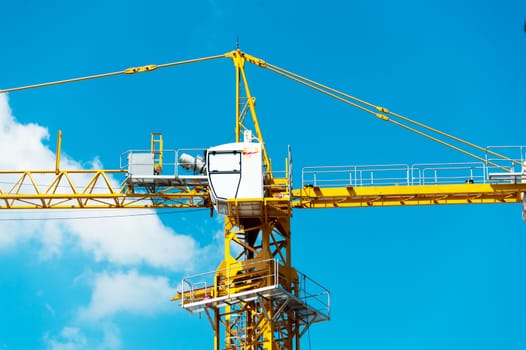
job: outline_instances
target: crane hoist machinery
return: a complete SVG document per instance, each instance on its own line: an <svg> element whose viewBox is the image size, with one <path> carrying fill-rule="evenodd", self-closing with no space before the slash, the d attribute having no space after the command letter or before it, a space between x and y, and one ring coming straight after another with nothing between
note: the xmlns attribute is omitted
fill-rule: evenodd
<svg viewBox="0 0 526 350"><path fill-rule="evenodd" d="M283 69L236 49L225 54L164 64L129 68L122 71L1 90L2 93L119 75L134 74L181 65L225 58L231 59L234 65L236 82L235 141L210 147L172 150L164 149L162 133L153 131L149 150L121 153L121 168L113 170L65 170L60 167L61 132L58 136L55 170L0 170L0 184L10 183L9 187L0 188L0 210L70 208L207 208L224 217L224 257L215 270L183 278L182 289L172 298L189 312L205 314L212 327L214 349L300 349L300 338L313 324L330 320L330 291L295 268L291 260L291 219L293 210L316 208L338 208L456 204L489 204L522 203L524 216L526 184L525 146L483 148L413 120ZM273 171L256 113L255 100L250 91L245 70L246 62L269 70L361 110L383 121L389 122L474 158L475 162L439 164L343 166L305 167L302 171L302 185L298 188L292 188L292 159L289 148L284 171ZM479 155L460 148L459 144L478 151Z"/></svg>

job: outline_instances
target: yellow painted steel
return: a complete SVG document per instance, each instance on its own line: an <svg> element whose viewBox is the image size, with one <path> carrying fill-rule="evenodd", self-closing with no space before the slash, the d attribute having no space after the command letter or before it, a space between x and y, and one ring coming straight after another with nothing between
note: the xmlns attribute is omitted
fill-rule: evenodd
<svg viewBox="0 0 526 350"><path fill-rule="evenodd" d="M265 145L263 137L257 116L255 106L255 98L252 97L245 72L244 67L246 61L264 68L265 64L264 61L247 54L238 49L225 54L225 57L231 58L234 64L236 71L236 125L235 130L236 138L236 142L240 142L242 129L244 128L241 110L241 81L242 79L247 102L252 116L253 127L254 127L258 141L261 143L263 151L263 159L266 170L271 175L271 163Z"/></svg>
<svg viewBox="0 0 526 350"><path fill-rule="evenodd" d="M217 268L214 287L205 287L175 296L172 300L190 299L196 302L236 295L235 299L224 306L218 306L213 302L205 308L213 315L214 324L221 327L214 327L214 349L299 349L300 325L294 311L283 306L283 297L287 295L297 295L298 277L291 265L290 242L290 215L273 216L269 207L278 203L274 201L259 200L262 211L260 215L245 217L237 215L239 211L225 217L225 259ZM265 295L264 290L273 290L278 280L270 277L277 277L274 273L278 268L279 263L279 298L272 295ZM258 201L248 199L242 202L232 201L232 207ZM258 236L259 243L255 243ZM258 290L262 292L251 293Z"/></svg>
<svg viewBox="0 0 526 350"><path fill-rule="evenodd" d="M56 153L56 157L55 172L57 174L59 173L60 165L61 146L62 137L62 133L59 129L57 139Z"/></svg>
<svg viewBox="0 0 526 350"><path fill-rule="evenodd" d="M521 203L523 195L526 190L526 183L512 183L508 184L444 184L428 185L394 186L340 187L334 188L306 187L293 191L293 208L342 208L384 206L429 205L458 204L486 204Z"/></svg>
<svg viewBox="0 0 526 350"><path fill-rule="evenodd" d="M290 243L290 219L292 215L288 190L287 181L279 181L272 176L271 163L266 150L255 108L255 98L251 95L244 69L245 61L264 67L264 61L236 50L224 55L233 59L236 75L236 142L240 142L242 131L246 129L241 103L241 92L243 88L257 138L263 149L263 160L267 176L265 198L231 199L227 201L227 214L225 218L224 257L216 272L213 298L218 298L224 295L238 295L235 302L230 303L223 307L208 306L206 311L214 315L209 316L214 330L214 349L266 349L299 349L300 321L292 310L285 309L276 297L252 294L251 290L272 287L265 278L261 279L260 275L268 275L267 262L271 259L280 259L280 268L285 271L288 278L282 279L276 288L297 296L297 281L292 277L296 275L291 264ZM176 301L183 296L176 296Z"/></svg>
<svg viewBox="0 0 526 350"><path fill-rule="evenodd" d="M44 87L76 82L97 79L120 75L126 75L153 71L153 70L181 65L206 61L213 60L226 57L223 53L222 55L218 55L201 58L173 62L155 65L147 65L139 67L132 67L124 69L124 70L87 76L76 78L67 79L51 82L29 85L19 87L0 90L0 93L5 93L25 90Z"/></svg>
<svg viewBox="0 0 526 350"><path fill-rule="evenodd" d="M116 186L110 178L116 175L125 175L127 171L115 170L59 170L57 174L55 170L36 170L32 171L0 171L0 209L72 209L87 208L100 209L123 208L207 208L211 207L208 188L201 186L175 186L160 188L155 192L147 193L134 192L126 185ZM9 179L9 188L3 188L7 182L5 179Z"/></svg>
<svg viewBox="0 0 526 350"><path fill-rule="evenodd" d="M0 176L7 175L14 176L10 188L0 187L0 209L31 209L46 208L50 209L107 208L210 208L208 189L203 186L173 186L151 193L133 193L125 186L114 186L109 177L119 174L127 174L124 170L59 170L58 174L53 170L36 170L34 171L0 171ZM490 204L521 203L523 195L526 191L526 183L496 184L450 184L399 186L336 187L326 188L311 186L292 190L291 197L282 195L277 191L272 192L274 196L261 199L232 199L227 202L228 210L233 216L243 211L243 204L250 203L253 210L267 217L286 217L292 215L291 208L344 208L378 206L391 206L453 204ZM43 177L47 178L46 183L40 183ZM79 178L83 179L83 183L76 183Z"/></svg>
<svg viewBox="0 0 526 350"><path fill-rule="evenodd" d="M154 156L154 173L158 175L162 173L163 165L163 142L162 133L158 132L151 132L151 152Z"/></svg>

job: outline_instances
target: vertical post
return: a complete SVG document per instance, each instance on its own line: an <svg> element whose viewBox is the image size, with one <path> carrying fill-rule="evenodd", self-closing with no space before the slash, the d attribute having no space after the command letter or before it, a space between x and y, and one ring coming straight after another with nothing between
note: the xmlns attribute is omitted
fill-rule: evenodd
<svg viewBox="0 0 526 350"><path fill-rule="evenodd" d="M162 133L158 132L151 132L151 152L154 157L154 174L158 175L161 174L163 166L163 144Z"/></svg>
<svg viewBox="0 0 526 350"><path fill-rule="evenodd" d="M220 325L220 318L219 311L215 309L214 314L214 350L221 350L221 339L220 334L221 330Z"/></svg>
<svg viewBox="0 0 526 350"><path fill-rule="evenodd" d="M526 193L522 192L524 193L521 193L522 203L522 217L523 221L526 221ZM526 182L526 160L522 162L522 166L521 171L522 173L521 178L521 182Z"/></svg>
<svg viewBox="0 0 526 350"><path fill-rule="evenodd" d="M240 142L241 126L241 96L240 98L241 90L240 86L241 82L241 71L244 64L244 61L240 53L239 49L236 49L236 54L233 58L236 74L236 96L235 101L236 105L235 109L236 113L236 117L235 132L236 142Z"/></svg>
<svg viewBox="0 0 526 350"><path fill-rule="evenodd" d="M58 175L60 171L60 159L61 145L62 133L60 129L58 132L57 140L56 155L56 160L55 173Z"/></svg>

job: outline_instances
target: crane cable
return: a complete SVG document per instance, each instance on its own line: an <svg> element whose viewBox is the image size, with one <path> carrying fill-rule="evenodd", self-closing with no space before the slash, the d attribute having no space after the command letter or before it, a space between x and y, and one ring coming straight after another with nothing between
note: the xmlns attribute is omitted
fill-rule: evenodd
<svg viewBox="0 0 526 350"><path fill-rule="evenodd" d="M387 121L452 149L483 162L505 171L509 173L509 169L490 161L442 140L388 117L387 115L394 117L445 137L487 153L517 165L522 165L519 161L515 160L503 155L452 135L441 131L424 124L390 111L384 107L378 106L322 84L274 65L265 62L265 64L260 66L299 83L345 103L353 106L382 120Z"/></svg>
<svg viewBox="0 0 526 350"><path fill-rule="evenodd" d="M87 220L113 218L133 217L148 216L154 216L165 215L178 214L183 213L178 210L176 211L157 211L140 213L128 214L103 215L81 216L44 217L0 217L0 222L11 221L42 221L79 220ZM184 212L185 214L191 212L202 211L209 208L197 208L195 209L186 209ZM71 209L67 209L68 211Z"/></svg>
<svg viewBox="0 0 526 350"><path fill-rule="evenodd" d="M397 118L404 121L476 149L510 162L517 165L521 165L520 162L452 135L441 131L396 113L390 111L384 107L378 106L322 84L269 63L254 57L254 62L250 62L290 79L359 109L376 117L382 120L387 121L399 126L466 155L505 171L510 171L509 169L460 148L388 117L387 115ZM228 57L228 53L225 54L155 65L154 64L128 68L118 71L50 82L30 85L0 90L0 93L5 93L30 89L69 83L126 74L133 74L152 71L157 69L192 63L200 62Z"/></svg>
<svg viewBox="0 0 526 350"><path fill-rule="evenodd" d="M222 55L208 56L208 57L179 61L156 65L152 64L138 67L132 67L119 71L112 72L87 76L44 83L30 85L6 89L0 90L0 93L6 93L11 92L56 85L89 80L126 74L133 74L152 71L158 69L180 65L199 62L217 59L226 57L223 53Z"/></svg>

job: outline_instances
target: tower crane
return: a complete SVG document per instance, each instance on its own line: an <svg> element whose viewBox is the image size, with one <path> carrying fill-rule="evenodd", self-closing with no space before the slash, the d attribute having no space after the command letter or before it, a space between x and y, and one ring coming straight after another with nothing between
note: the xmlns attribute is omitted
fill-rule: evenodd
<svg viewBox="0 0 526 350"><path fill-rule="evenodd" d="M181 65L226 58L232 60L235 71L235 138L233 142L204 149L165 150L161 132L152 132L150 148L143 151L127 151L121 155L121 168L113 170L67 170L60 167L61 133L58 134L55 169L39 170L0 170L1 183L11 183L10 187L0 188L0 210L32 209L133 208L206 208L224 217L224 258L215 271L184 277L181 289L172 299L191 313L205 313L213 329L214 349L300 349L300 337L314 324L330 320L330 295L329 290L296 269L291 262L291 219L293 211L302 209L459 204L493 204L522 203L524 216L526 181L525 146L483 148L373 104L291 72L237 49L225 54L163 64L128 68L121 71L2 90L3 93L120 75L141 73ZM352 106L380 120L396 125L474 158L477 162L444 164L306 167L302 171L302 185L298 188L292 188L292 156L289 148L284 172L274 171L257 117L255 99L249 87L245 67L247 63L273 72ZM458 144L474 150L468 152Z"/></svg>

